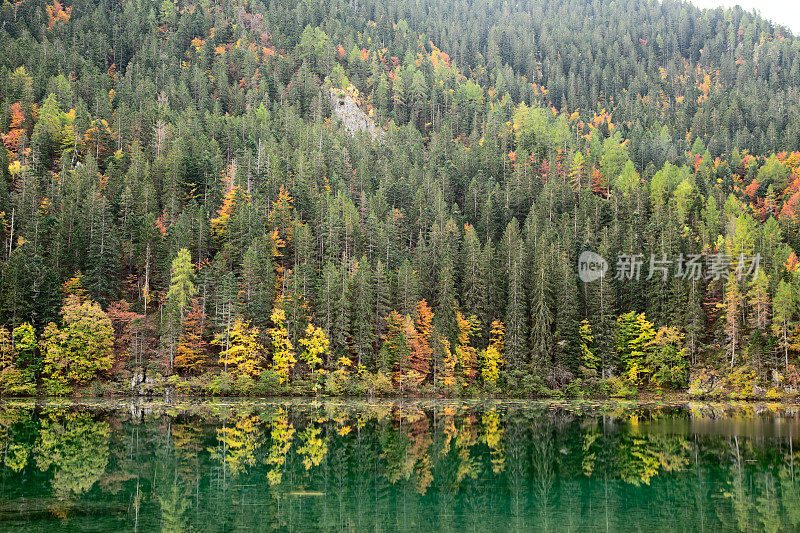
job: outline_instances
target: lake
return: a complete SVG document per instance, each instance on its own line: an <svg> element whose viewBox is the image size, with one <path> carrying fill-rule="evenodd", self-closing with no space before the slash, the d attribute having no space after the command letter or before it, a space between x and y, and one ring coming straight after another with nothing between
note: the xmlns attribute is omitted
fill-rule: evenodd
<svg viewBox="0 0 800 533"><path fill-rule="evenodd" d="M3 402L0 406L2 481L0 488L0 531L438 531L796 531L800 526L800 407L741 404L676 403L664 405L627 402L240 400L172 403L116 400L69 402Z"/></svg>

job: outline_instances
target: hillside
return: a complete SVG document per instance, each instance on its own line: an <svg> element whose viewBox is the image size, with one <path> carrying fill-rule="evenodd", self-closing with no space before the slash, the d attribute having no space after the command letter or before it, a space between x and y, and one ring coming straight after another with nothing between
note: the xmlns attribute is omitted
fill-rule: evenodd
<svg viewBox="0 0 800 533"><path fill-rule="evenodd" d="M121 384L176 376L200 391L246 392L255 381L271 391L363 394L380 382L383 392L548 394L554 389L604 394L644 387L684 388L713 381L741 396L772 388L780 395L800 387L796 368L800 331L797 223L800 212L800 39L740 9L703 11L681 2L649 0L466 1L296 1L151 2L146 0L47 2L25 0L0 7L0 192L0 324L2 388L28 394L35 385L61 395L98 379ZM610 275L587 283L576 275L582 251L604 258Z"/></svg>

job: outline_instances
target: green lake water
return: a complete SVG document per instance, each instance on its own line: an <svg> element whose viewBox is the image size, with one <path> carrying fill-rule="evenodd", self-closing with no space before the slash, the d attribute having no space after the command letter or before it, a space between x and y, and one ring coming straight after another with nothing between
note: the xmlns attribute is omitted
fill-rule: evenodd
<svg viewBox="0 0 800 533"><path fill-rule="evenodd" d="M267 400L163 403L118 400L99 402L1 402L0 407L0 531L439 531L799 531L800 523L800 407L766 405L528 402Z"/></svg>

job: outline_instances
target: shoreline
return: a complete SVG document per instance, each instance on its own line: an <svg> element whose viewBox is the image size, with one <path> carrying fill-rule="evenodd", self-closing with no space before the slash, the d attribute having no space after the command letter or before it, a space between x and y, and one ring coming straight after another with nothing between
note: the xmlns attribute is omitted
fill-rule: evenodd
<svg viewBox="0 0 800 533"><path fill-rule="evenodd" d="M694 403L721 404L730 403L753 404L777 404L789 406L800 405L800 400L795 395L777 399L762 397L735 398L731 397L692 396L685 392L672 392L663 394L645 393L629 396L572 396L556 395L550 396L456 395L329 395L224 395L158 394L143 395L125 394L116 394L99 396L82 394L76 394L65 396L0 396L0 406L5 402L43 402L124 401L169 404L187 402L201 402L252 401L268 400L289 403L296 401L331 402L389 402L393 403L414 402L548 402L569 403L596 402L625 402L641 404L673 404Z"/></svg>

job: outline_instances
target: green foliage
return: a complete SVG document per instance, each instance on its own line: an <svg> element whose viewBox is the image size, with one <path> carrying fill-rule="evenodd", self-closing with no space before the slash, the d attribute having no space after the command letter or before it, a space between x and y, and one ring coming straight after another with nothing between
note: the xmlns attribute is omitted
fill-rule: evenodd
<svg viewBox="0 0 800 533"><path fill-rule="evenodd" d="M4 246L0 288L0 324L13 333L14 356L3 364L5 390L31 391L39 384L58 394L107 376L111 339L120 377L135 368L170 374L177 368L202 390L219 362L234 382L215 388L233 393L240 379L249 391L270 364L284 391L330 384L330 391L371 391L360 375L391 375L395 392L409 393L516 390L537 391L539 379L564 388L576 374L593 391L602 376L624 375L637 385L684 387L689 366L752 367L761 381L798 361L797 323L800 198L800 60L797 38L756 15L740 11L703 11L684 3L661 4L656 18L642 1L471 3L434 0L424 5L368 0L364 16L292 0L278 9L262 2L185 5L162 0L145 7L129 2L42 6L6 5L0 49L4 50L0 163L0 224ZM574 273L583 250L599 252L613 266L620 254L641 254L645 261L639 280L605 278L584 284ZM695 279L676 271L692 256L707 265L718 253L732 257L731 271ZM97 302L74 322L103 324L92 333L58 318L60 296ZM345 91L360 109L339 126L329 89ZM761 255L764 278L733 277L740 256ZM672 261L667 279L647 271L649 255ZM422 332L414 320L420 300L429 305L431 327ZM502 350L492 342L493 320L505 327ZM664 344L651 344L663 327L678 334ZM58 58L79 58L68 69Z"/></svg>
<svg viewBox="0 0 800 533"><path fill-rule="evenodd" d="M594 348L594 337L591 330L591 325L588 320L584 319L580 324L579 328L580 344L580 351L581 353L580 362L583 367L590 370L597 370L600 360L595 354L593 350Z"/></svg>
<svg viewBox="0 0 800 533"><path fill-rule="evenodd" d="M191 302L197 291L194 282L194 276L190 253L188 249L182 248L172 262L171 271L171 279L169 289L166 297L169 308L179 313L182 320L185 310Z"/></svg>
<svg viewBox="0 0 800 533"><path fill-rule="evenodd" d="M686 386L688 377L688 365L683 344L683 336L674 328L663 327L659 329L650 344L644 363L645 367L651 370L652 374L650 381L659 387L667 387L678 389Z"/></svg>
<svg viewBox="0 0 800 533"><path fill-rule="evenodd" d="M623 367L624 376L635 384L641 383L647 374L651 373L652 369L648 365L648 356L651 350L651 344L656 336L653 324L646 319L644 313L636 313L632 311L619 317L617 321L616 340L616 354Z"/></svg>
<svg viewBox="0 0 800 533"><path fill-rule="evenodd" d="M90 300L81 301L78 296L68 296L61 310L61 327L52 322L46 327L42 337L41 347L44 358L44 373L47 390L69 392L69 386L85 384L109 370L112 365L114 336L111 321L98 304Z"/></svg>

